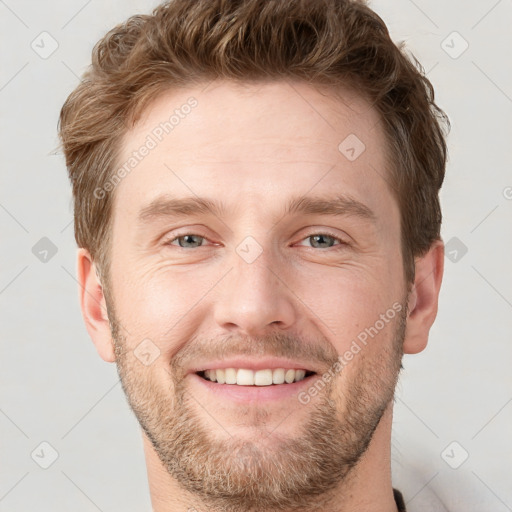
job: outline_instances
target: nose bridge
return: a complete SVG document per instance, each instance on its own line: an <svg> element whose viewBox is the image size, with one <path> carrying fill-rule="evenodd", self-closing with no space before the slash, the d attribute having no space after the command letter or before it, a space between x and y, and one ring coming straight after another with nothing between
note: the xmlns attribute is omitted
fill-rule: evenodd
<svg viewBox="0 0 512 512"><path fill-rule="evenodd" d="M229 330L239 329L245 334L261 334L263 331L277 327L284 328L294 324L294 308L289 291L278 276L280 272L279 259L272 249L262 245L253 236L247 236L234 250L229 261L229 265L232 269L224 279L218 294L215 307L215 319L218 325Z"/></svg>

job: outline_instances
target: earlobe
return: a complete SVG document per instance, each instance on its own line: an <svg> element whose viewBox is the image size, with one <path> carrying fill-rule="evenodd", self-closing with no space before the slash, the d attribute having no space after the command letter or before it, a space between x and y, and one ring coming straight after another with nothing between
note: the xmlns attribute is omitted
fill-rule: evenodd
<svg viewBox="0 0 512 512"><path fill-rule="evenodd" d="M79 284L79 300L83 318L88 332L101 358L107 362L115 362L115 357L113 347L113 343L103 290L96 267L89 252L83 248L79 248L77 254L77 273Z"/></svg>
<svg viewBox="0 0 512 512"><path fill-rule="evenodd" d="M408 312L407 325L404 343L404 353L412 354L420 352L427 346L429 332L437 314L439 294L444 270L444 245L442 240L435 241L426 254L416 260L415 269L415 281L408 300Z"/></svg>

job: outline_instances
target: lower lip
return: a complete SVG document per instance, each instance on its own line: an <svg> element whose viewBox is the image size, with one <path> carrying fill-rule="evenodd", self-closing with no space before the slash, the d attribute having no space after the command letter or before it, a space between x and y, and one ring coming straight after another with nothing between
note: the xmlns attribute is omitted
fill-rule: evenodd
<svg viewBox="0 0 512 512"><path fill-rule="evenodd" d="M218 397L226 398L239 403L258 402L275 400L288 399L297 396L300 391L312 385L312 381L318 376L315 374L311 375L298 382L288 383L278 385L260 386L244 386L229 384L221 384L207 380L194 373L189 375L197 385L201 386L207 391L213 393Z"/></svg>

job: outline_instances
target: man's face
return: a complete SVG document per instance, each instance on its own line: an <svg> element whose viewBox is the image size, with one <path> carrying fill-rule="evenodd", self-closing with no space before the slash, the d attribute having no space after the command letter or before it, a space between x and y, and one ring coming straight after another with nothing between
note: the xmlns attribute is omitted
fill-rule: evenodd
<svg viewBox="0 0 512 512"><path fill-rule="evenodd" d="M166 94L158 99L126 137L118 164L122 165L151 138L158 142L115 188L108 312L113 328L118 368L132 408L166 469L184 489L228 510L240 510L258 504L274 510L304 506L340 484L364 452L385 410L389 407L400 365L405 327L407 293L400 247L399 209L386 182L384 136L375 111L348 90L342 102L307 85L280 82L241 87L225 82ZM306 370L305 378L299 382L265 385L226 384L205 380L203 370L228 368L262 370L255 373L257 382L280 378L276 368ZM219 205L219 212L175 207L166 200L206 200ZM182 115L169 134L157 129L177 108ZM338 204L337 215L309 202L320 200ZM198 100L195 108L179 110L191 96ZM237 372L241 381L252 372Z"/></svg>

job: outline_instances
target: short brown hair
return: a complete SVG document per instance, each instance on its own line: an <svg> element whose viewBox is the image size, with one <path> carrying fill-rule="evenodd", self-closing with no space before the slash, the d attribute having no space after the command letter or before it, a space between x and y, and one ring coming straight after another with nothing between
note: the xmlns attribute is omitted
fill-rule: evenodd
<svg viewBox="0 0 512 512"><path fill-rule="evenodd" d="M115 171L116 161L123 136L136 122L143 109L160 93L178 86L195 85L216 79L226 79L244 82L267 80L297 80L312 84L332 86L333 91L342 87L352 87L379 112L388 145L389 170L385 178L400 207L402 250L406 282L414 282L414 258L425 253L440 236L441 212L438 194L444 178L447 154L444 127L449 128L448 118L435 103L433 88L416 59L407 57L401 47L394 44L382 19L361 0L171 0L158 6L151 15L135 15L108 32L94 47L91 66L76 89L70 94L60 113L59 130L74 196L75 236L78 246L88 249L101 274L108 275L113 192L100 199L93 192L109 180Z"/></svg>

